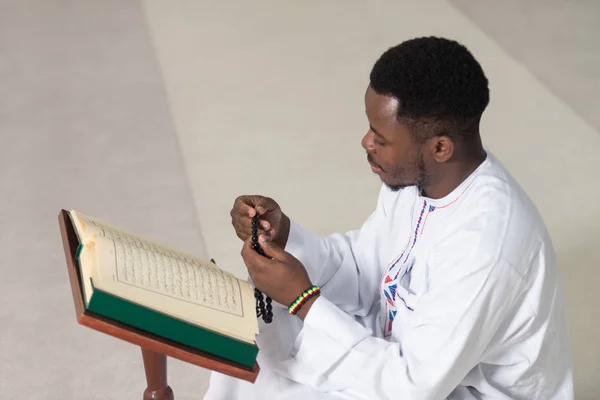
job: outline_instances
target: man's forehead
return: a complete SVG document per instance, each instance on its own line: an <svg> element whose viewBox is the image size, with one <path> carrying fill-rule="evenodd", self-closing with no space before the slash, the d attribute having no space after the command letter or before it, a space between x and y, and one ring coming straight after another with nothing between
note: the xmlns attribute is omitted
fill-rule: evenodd
<svg viewBox="0 0 600 400"><path fill-rule="evenodd" d="M397 99L388 95L381 95L377 93L369 86L365 95L365 103L367 114L375 118L390 118L395 119L399 103Z"/></svg>

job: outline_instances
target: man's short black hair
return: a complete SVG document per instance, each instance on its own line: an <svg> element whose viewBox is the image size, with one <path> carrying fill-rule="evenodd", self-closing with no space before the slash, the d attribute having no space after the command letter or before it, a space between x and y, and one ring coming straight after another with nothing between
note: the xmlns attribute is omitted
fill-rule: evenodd
<svg viewBox="0 0 600 400"><path fill-rule="evenodd" d="M397 118L399 122L406 123L418 139L424 140L437 135L443 134L458 138L468 138L478 133L480 119L489 102L489 94L488 81L480 65L466 47L453 40L435 37L423 37L409 40L387 50L376 62L370 74L370 85L378 94L392 96L399 101Z"/></svg>

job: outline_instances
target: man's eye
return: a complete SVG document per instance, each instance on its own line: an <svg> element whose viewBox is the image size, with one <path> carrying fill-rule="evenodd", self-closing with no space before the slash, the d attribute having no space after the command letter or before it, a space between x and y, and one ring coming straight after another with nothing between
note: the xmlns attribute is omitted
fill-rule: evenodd
<svg viewBox="0 0 600 400"><path fill-rule="evenodd" d="M386 143L379 141L375 141L376 145L381 146L382 146L382 147L386 145Z"/></svg>

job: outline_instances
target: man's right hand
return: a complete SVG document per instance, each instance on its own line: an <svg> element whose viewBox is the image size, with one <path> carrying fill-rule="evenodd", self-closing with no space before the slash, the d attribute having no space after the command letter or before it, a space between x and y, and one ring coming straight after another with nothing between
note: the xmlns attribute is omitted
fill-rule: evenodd
<svg viewBox="0 0 600 400"><path fill-rule="evenodd" d="M245 195L237 197L230 213L232 219L232 223L237 235L243 241L247 241L252 235L252 218L255 214L259 214L259 234L266 234L270 239L284 249L289 235L290 222L288 217L282 213L280 206L273 199L258 195Z"/></svg>

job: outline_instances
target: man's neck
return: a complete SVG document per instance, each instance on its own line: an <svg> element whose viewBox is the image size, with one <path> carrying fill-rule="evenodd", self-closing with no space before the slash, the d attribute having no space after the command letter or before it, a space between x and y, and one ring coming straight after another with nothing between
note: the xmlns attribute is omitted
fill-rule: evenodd
<svg viewBox="0 0 600 400"><path fill-rule="evenodd" d="M443 171L429 184L424 185L422 189L422 194L427 197L434 199L440 199L450 194L476 170L485 160L487 155L482 146L474 151L465 152L465 156L459 161L446 165Z"/></svg>

